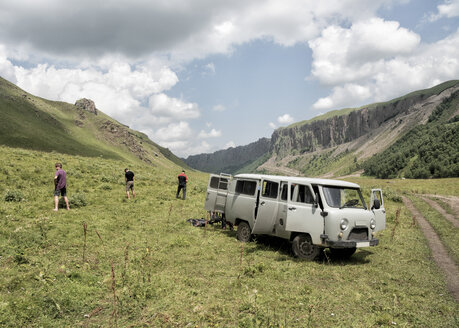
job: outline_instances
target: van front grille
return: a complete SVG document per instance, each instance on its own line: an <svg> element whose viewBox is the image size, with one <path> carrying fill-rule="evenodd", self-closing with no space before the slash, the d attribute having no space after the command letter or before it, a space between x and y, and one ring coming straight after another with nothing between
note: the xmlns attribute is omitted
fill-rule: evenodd
<svg viewBox="0 0 459 328"><path fill-rule="evenodd" d="M368 240L368 229L366 228L354 228L350 233L348 239L349 240Z"/></svg>

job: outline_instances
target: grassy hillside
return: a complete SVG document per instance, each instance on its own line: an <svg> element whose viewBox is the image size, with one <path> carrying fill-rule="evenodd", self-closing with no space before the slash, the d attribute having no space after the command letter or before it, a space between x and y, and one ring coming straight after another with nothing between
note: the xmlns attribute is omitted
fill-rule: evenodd
<svg viewBox="0 0 459 328"><path fill-rule="evenodd" d="M321 262L302 262L291 257L289 244L276 238L260 237L256 242L244 244L237 242L234 231L222 230L218 227L194 228L185 219L205 217L203 206L208 175L195 172L189 172L188 200L175 199L176 175L181 167L153 167L140 163L135 163L137 203L124 198L123 174L124 160L93 158L0 147L0 312L0 326L9 327L308 327L458 327L459 306L446 291L445 282L431 259L425 239L399 201L402 193L423 192L459 195L458 179L420 180L410 186L401 180L386 181L365 178L354 180L363 186L367 199L371 186L384 188L388 221L386 230L379 234L380 246L359 251L347 261L325 259ZM73 209L54 213L52 199L54 164L57 160L62 162L68 174L68 193Z"/></svg>
<svg viewBox="0 0 459 328"><path fill-rule="evenodd" d="M446 99L442 104L437 107L431 115L427 124L417 126L384 151L372 157L362 165L365 170L365 174L382 178L406 177L409 178L426 178L459 177L459 117L457 113L459 109L459 90L450 97Z"/></svg>
<svg viewBox="0 0 459 328"><path fill-rule="evenodd" d="M182 161L168 150L155 144L145 134L132 130L99 111L97 115L77 108L71 104L46 100L32 95L20 89L4 79L0 78L0 144L7 146L78 155L116 159L122 159L132 162L136 162L140 159L147 162L167 165L169 160L181 166L188 167Z"/></svg>

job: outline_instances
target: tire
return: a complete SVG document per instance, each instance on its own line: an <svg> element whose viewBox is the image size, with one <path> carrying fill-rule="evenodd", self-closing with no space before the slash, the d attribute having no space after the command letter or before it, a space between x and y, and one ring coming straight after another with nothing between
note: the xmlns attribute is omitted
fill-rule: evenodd
<svg viewBox="0 0 459 328"><path fill-rule="evenodd" d="M350 257L355 253L356 249L357 248L330 248L330 253L332 257L337 258L345 259Z"/></svg>
<svg viewBox="0 0 459 328"><path fill-rule="evenodd" d="M250 241L252 236L250 227L248 223L244 221L242 221L238 224L237 228L237 232L236 235L238 240L242 242L248 242Z"/></svg>
<svg viewBox="0 0 459 328"><path fill-rule="evenodd" d="M318 258L322 252L322 248L312 244L312 240L310 236L306 234L301 234L296 236L293 240L292 245L292 249L295 257L306 260L310 260L310 261L314 260Z"/></svg>

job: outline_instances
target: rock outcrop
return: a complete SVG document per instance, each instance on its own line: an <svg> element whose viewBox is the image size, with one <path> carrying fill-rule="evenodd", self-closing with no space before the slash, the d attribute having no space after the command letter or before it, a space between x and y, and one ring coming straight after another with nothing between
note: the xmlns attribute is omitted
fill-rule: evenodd
<svg viewBox="0 0 459 328"><path fill-rule="evenodd" d="M81 99L80 99L75 102L75 106L79 109L92 113L96 115L97 115L97 109L95 105L94 101L93 101L89 99L83 98Z"/></svg>

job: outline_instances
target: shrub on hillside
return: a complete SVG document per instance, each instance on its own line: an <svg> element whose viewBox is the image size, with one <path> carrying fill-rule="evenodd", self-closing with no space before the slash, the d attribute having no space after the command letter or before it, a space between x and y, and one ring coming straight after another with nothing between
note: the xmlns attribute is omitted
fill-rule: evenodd
<svg viewBox="0 0 459 328"><path fill-rule="evenodd" d="M23 200L24 198L23 194L19 191L12 191L8 190L5 195L3 199L7 202L19 202Z"/></svg>
<svg viewBox="0 0 459 328"><path fill-rule="evenodd" d="M70 207L72 208L76 208L83 207L87 205L87 202L85 198L85 195L80 193L77 193L73 195L68 197ZM63 198L62 196L59 200L59 207L61 208L65 208L65 203Z"/></svg>
<svg viewBox="0 0 459 328"><path fill-rule="evenodd" d="M106 183L102 184L101 184L99 188L103 190L112 190L112 189L111 185L110 185Z"/></svg>

